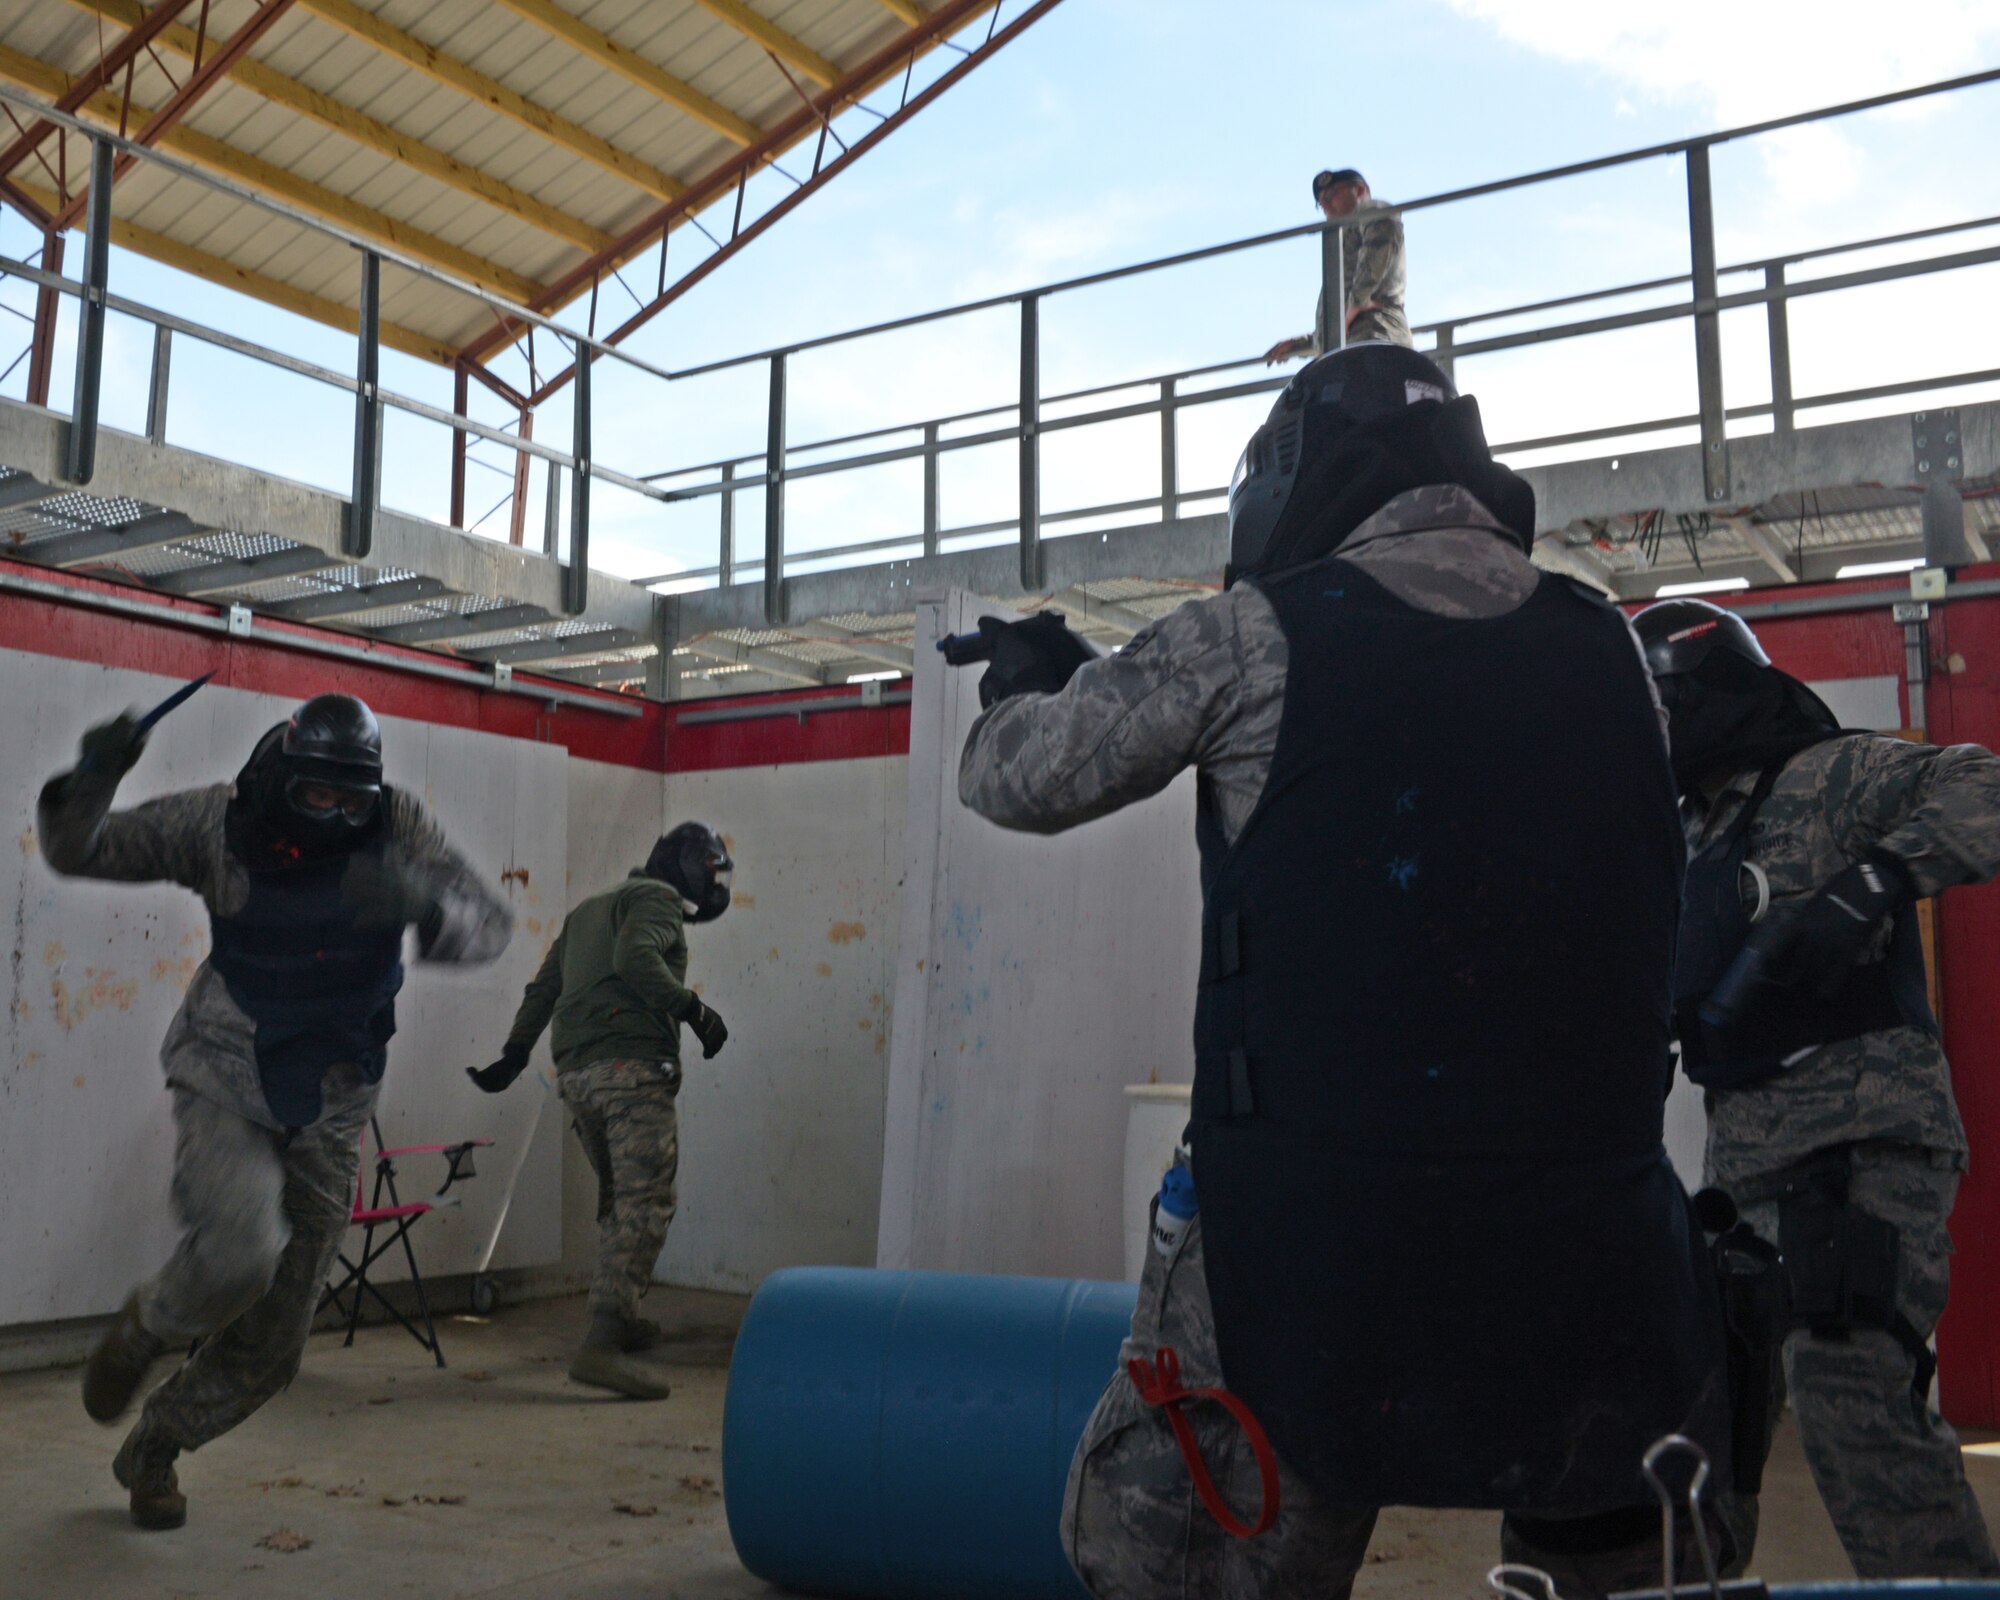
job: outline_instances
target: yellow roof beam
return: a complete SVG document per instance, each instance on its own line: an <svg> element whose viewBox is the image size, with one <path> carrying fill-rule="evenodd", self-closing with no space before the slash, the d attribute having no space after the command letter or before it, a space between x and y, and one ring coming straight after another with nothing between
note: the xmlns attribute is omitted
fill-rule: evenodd
<svg viewBox="0 0 2000 1600"><path fill-rule="evenodd" d="M247 56L230 71L230 80L464 194L480 199L536 228L595 252L608 246L613 236L487 173ZM142 20L148 8L137 0L69 0L70 4L130 27ZM158 43L192 60L199 37L193 29L174 23L158 34Z"/></svg>
<svg viewBox="0 0 2000 1600"><path fill-rule="evenodd" d="M838 81L839 71L834 64L739 0L694 0L697 4L728 23L738 31L802 73L823 88L830 88Z"/></svg>
<svg viewBox="0 0 2000 1600"><path fill-rule="evenodd" d="M927 14L922 7L913 0L881 0L882 4L901 20L911 27L919 26L928 20Z"/></svg>
<svg viewBox="0 0 2000 1600"><path fill-rule="evenodd" d="M347 0L298 0L298 6L429 78L478 102L661 200L670 201L685 193L688 185L529 99L457 58L427 44Z"/></svg>
<svg viewBox="0 0 2000 1600"><path fill-rule="evenodd" d="M244 152L180 123L168 129L158 141L159 145L316 216L387 244L432 266L477 283L520 304L529 304L542 290L534 280ZM70 86L70 74L5 46L0 46L0 75L54 99ZM95 94L78 112L116 130L125 109L119 96L107 90ZM153 113L133 102L126 121L142 126Z"/></svg>
<svg viewBox="0 0 2000 1600"><path fill-rule="evenodd" d="M498 4L542 28L546 32L746 148L764 137L761 129L567 11L546 0L497 0Z"/></svg>
<svg viewBox="0 0 2000 1600"><path fill-rule="evenodd" d="M241 292L293 313L351 333L358 332L358 310L239 266L183 243L113 216L111 228L112 241L123 247L217 285ZM405 353L449 367L455 361L455 351L449 345L386 320L380 326L382 343ZM17 180L17 186L51 213L61 206L55 192Z"/></svg>

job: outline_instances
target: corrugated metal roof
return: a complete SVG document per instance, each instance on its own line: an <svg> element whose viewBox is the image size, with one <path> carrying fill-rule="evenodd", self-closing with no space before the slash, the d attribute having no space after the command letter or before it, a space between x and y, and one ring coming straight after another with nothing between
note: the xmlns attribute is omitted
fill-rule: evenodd
<svg viewBox="0 0 2000 1600"><path fill-rule="evenodd" d="M700 0L298 0L159 142L164 151L523 303L656 211L667 194L700 181L739 154L746 136L778 125L825 87ZM305 227L144 162L120 179L114 208L126 246L325 320L350 325L360 279L354 254ZM159 0L28 0L0 10L0 78L53 102ZM845 74L913 32L884 0L755 0L752 11L837 72ZM382 277L385 340L439 360L493 326L493 311L471 298L389 264ZM131 65L129 133L190 76L198 8L190 6ZM56 193L59 171L73 193L87 165L72 139L65 168L51 137L12 174L36 199ZM639 74L669 75L715 109L678 104L601 59L579 30L608 39ZM210 0L203 50L210 55L258 12L256 0ZM102 125L117 125L124 74L78 113Z"/></svg>

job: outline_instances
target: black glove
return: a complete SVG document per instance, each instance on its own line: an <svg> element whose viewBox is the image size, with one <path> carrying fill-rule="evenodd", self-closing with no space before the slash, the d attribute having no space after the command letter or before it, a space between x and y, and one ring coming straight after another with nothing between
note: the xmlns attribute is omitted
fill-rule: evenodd
<svg viewBox="0 0 2000 1600"><path fill-rule="evenodd" d="M1844 869L1801 906L1753 930L1746 947L1759 953L1764 979L1775 986L1802 990L1824 1000L1832 997L1867 952L1885 921L1913 897L1914 887L1906 868L1891 856L1876 853Z"/></svg>
<svg viewBox="0 0 2000 1600"><path fill-rule="evenodd" d="M145 745L145 736L138 731L137 720L130 712L125 712L110 721L91 728L82 736L76 772L116 780L123 777L139 760Z"/></svg>
<svg viewBox="0 0 2000 1600"><path fill-rule="evenodd" d="M343 874L340 889L341 902L355 913L357 926L367 929L382 929L417 924L427 930L426 944L433 937L443 915L427 877L417 872L400 852L393 849L382 853L366 852L352 856Z"/></svg>
<svg viewBox="0 0 2000 1600"><path fill-rule="evenodd" d="M1080 666L1096 658L1094 651L1067 626L1060 612L1047 611L1010 624L990 615L978 618L978 628L992 646L991 664L979 682L979 695L983 709L1017 693L1060 693Z"/></svg>
<svg viewBox="0 0 2000 1600"><path fill-rule="evenodd" d="M527 1066L529 1053L511 1045L504 1049L501 1058L483 1069L466 1068L467 1075L479 1089L488 1094L498 1093L509 1087Z"/></svg>
<svg viewBox="0 0 2000 1600"><path fill-rule="evenodd" d="M697 999L693 1003L693 1008L683 1020L702 1043L704 1059L713 1058L727 1041L728 1029L720 1015Z"/></svg>

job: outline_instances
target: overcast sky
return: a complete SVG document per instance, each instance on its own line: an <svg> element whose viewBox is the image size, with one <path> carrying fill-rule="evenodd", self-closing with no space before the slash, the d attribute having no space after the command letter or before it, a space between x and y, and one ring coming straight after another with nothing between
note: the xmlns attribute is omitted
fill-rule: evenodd
<svg viewBox="0 0 2000 1600"><path fill-rule="evenodd" d="M1883 11L1843 0L1415 0L1069 0L646 329L631 348L674 368L1313 220L1308 179L1319 166L1359 166L1382 198L1403 200L2000 65L2000 4L1917 0ZM2000 213L2000 85L1726 146L1714 154L1719 255L1728 262ZM1409 314L1418 323L1685 271L1685 177L1679 161L1657 161L1411 216ZM1056 299L1043 312L1045 392L1247 357L1311 322L1317 251L1303 241ZM1795 386L1801 394L2000 365L2000 265L1805 301L1793 308ZM1015 386L1015 316L1005 310L799 359L792 379L793 443L1009 399ZM1495 441L1692 411L1692 335L1682 321L1463 363ZM344 489L351 399L323 387L185 346L176 354L172 440ZM665 387L599 367L596 455L634 474L760 449L765 425L762 370ZM1158 424L1146 419L1050 437L1045 446L1046 509L1157 494ZM352 340L116 252L113 288L341 368L352 367ZM921 493L914 465L797 484L789 505L794 547L915 532ZM666 510L612 490L595 498L593 562L635 575L714 561L714 501ZM448 474L444 433L404 418L391 428L385 497L400 508L442 518ZM1183 490L1220 485L1262 405L1249 400L1187 413L1181 431ZM1012 450L1004 445L948 459L943 484L947 526L1011 514ZM1762 311L1725 319L1730 403L1769 398ZM107 421L136 427L143 413L146 336L115 325ZM390 354L391 385L448 404L446 375ZM508 491L501 472L473 470L467 500L477 518ZM566 437L565 403L537 419L540 437ZM0 248L17 256L33 246L9 213ZM13 358L26 326L7 316L0 365ZM0 299L25 310L30 298L14 283ZM1993 243L1990 233L1925 249ZM0 391L21 394L25 363ZM540 527L539 471L529 528Z"/></svg>

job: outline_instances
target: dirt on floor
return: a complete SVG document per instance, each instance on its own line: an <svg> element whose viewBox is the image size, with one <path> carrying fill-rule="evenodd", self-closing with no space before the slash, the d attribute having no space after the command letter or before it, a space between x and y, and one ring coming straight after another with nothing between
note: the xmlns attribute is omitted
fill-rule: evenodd
<svg viewBox="0 0 2000 1600"><path fill-rule="evenodd" d="M508 1597L521 1600L767 1600L776 1594L737 1563L723 1516L720 1443L727 1356L743 1302L733 1297L660 1290L647 1304L668 1326L674 1397L658 1404L627 1401L569 1383L564 1371L585 1314L577 1299L501 1308L492 1320L450 1319L439 1325L449 1367L441 1371L397 1328L364 1328L350 1350L334 1334L315 1335L294 1386L242 1427L179 1463L190 1522L176 1533L135 1531L109 1468L121 1431L96 1427L82 1415L74 1367L0 1378L0 1594L31 1600L363 1596ZM1480 1594L1482 1575L1497 1558L1497 1518L1489 1513L1392 1510L1385 1513L1355 1592L1360 1600L1420 1600ZM1758 1574L1782 1582L1843 1578L1848 1570L1787 1426L1768 1476ZM2000 1456L1972 1453L1967 1465L1990 1521L2000 1516Z"/></svg>

